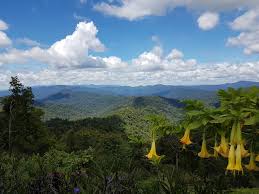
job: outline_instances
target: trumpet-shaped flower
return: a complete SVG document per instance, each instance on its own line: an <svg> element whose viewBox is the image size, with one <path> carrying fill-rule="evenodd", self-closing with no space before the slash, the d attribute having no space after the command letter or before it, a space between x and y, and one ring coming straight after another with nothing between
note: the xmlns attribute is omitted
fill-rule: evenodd
<svg viewBox="0 0 259 194"><path fill-rule="evenodd" d="M188 145L192 143L190 139L190 129L186 129L184 135L180 140L181 143L185 145Z"/></svg>
<svg viewBox="0 0 259 194"><path fill-rule="evenodd" d="M156 147L155 140L153 140L152 143L150 152L145 156L150 160L154 160L152 159L158 160L161 158L159 157L161 156L157 155L156 151Z"/></svg>
<svg viewBox="0 0 259 194"><path fill-rule="evenodd" d="M259 171L259 167L256 166L255 159L255 154L252 152L250 155L250 161L248 165L245 165L246 168L250 171Z"/></svg>
<svg viewBox="0 0 259 194"><path fill-rule="evenodd" d="M215 137L214 151L213 157L218 158L218 151L216 150L218 146L217 147L217 142Z"/></svg>
<svg viewBox="0 0 259 194"><path fill-rule="evenodd" d="M250 156L250 153L248 153L248 150L246 150L243 143L240 145L241 150L241 154L242 158Z"/></svg>
<svg viewBox="0 0 259 194"><path fill-rule="evenodd" d="M226 158L228 157L229 149L228 143L225 137L225 134L221 134L221 140L220 145L214 148L220 155Z"/></svg>
<svg viewBox="0 0 259 194"><path fill-rule="evenodd" d="M203 138L201 150L198 154L199 157L204 158L209 158L210 156L210 155L207 150L206 141L205 136L203 136Z"/></svg>
<svg viewBox="0 0 259 194"><path fill-rule="evenodd" d="M232 144L231 144L228 157L228 164L226 170L233 171L235 170L235 146Z"/></svg>
<svg viewBox="0 0 259 194"><path fill-rule="evenodd" d="M255 161L259 162L259 155L257 155L255 159Z"/></svg>
<svg viewBox="0 0 259 194"><path fill-rule="evenodd" d="M243 173L242 163L241 148L241 144L238 144L235 152L236 160L235 169L234 167L235 171L241 172L240 171Z"/></svg>

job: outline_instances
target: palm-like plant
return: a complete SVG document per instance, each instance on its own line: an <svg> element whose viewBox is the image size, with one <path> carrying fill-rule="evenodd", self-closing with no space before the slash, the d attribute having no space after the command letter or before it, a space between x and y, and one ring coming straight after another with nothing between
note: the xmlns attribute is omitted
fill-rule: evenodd
<svg viewBox="0 0 259 194"><path fill-rule="evenodd" d="M250 156L250 163L245 167L249 170L258 170L255 164L255 161L259 161L259 154L257 157L255 154L256 143L258 138L257 137L259 133L258 127L259 121L259 88L251 87L252 88L240 89L236 89L230 88L226 90L219 90L218 95L220 102L220 108L214 108L206 107L202 102L195 100L188 100L184 101L185 105L186 116L182 124L185 130L183 137L180 140L184 148L188 145L192 143L190 136L191 131L198 129L202 134L202 141L201 150L197 155L202 158L207 158L211 156L207 150L207 137L209 133L215 135L214 150L214 156L218 158L218 154L228 159L228 163L226 170L235 173L243 172L242 158ZM249 142L250 146L250 153L244 148ZM217 143L217 135L220 134L220 144ZM243 137L243 135L249 138L246 141Z"/></svg>
<svg viewBox="0 0 259 194"><path fill-rule="evenodd" d="M216 109L207 108L196 101L187 101L186 109L187 113L186 120L186 129L185 134L181 141L186 137L186 133L193 129L198 128L203 129L201 152L197 155L204 158L209 157L206 146L206 131L209 129L214 129L214 135L220 134L221 138L220 146L217 146L217 139L215 136L214 156L217 156L217 152L224 157L228 158L228 165L226 169L233 172L243 172L242 162L242 158L247 157L250 155L245 148L245 141L243 138L243 133L250 134L249 126L255 126L259 121L259 89L255 87L246 89L236 89L230 88L227 90L219 90L218 94L220 102L220 107ZM250 165L247 165L248 169L254 169L254 162L259 156L255 159L254 151L250 158ZM230 148L226 138L226 134L230 136ZM254 134L259 132L255 129L254 130Z"/></svg>

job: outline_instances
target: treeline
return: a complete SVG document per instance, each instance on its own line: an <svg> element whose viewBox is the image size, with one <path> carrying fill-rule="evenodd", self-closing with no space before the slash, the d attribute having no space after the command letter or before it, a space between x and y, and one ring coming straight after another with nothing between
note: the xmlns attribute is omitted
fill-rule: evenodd
<svg viewBox="0 0 259 194"><path fill-rule="evenodd" d="M246 187L256 187L257 179L255 174L247 174L240 176L225 175L224 171L227 161L220 158L215 161L211 159L199 159L196 154L201 147L197 144L193 144L183 151L179 138L183 133L183 121L176 122L158 114L145 115L145 111L134 112L135 108L125 109L116 115L102 118L90 118L74 121L59 119L54 119L44 122L42 119L44 112L34 106L34 99L31 89L22 85L17 77L13 77L10 83L10 96L5 97L2 102L4 108L0 114L0 193L20 194L35 193L55 193L118 194L155 194L160 193L165 194L178 193L217 193L230 192L233 188ZM156 152L165 155L159 163L150 162L145 155L149 152L152 131L156 131L157 138L156 142L158 146ZM200 142L200 137L192 132L192 141Z"/></svg>

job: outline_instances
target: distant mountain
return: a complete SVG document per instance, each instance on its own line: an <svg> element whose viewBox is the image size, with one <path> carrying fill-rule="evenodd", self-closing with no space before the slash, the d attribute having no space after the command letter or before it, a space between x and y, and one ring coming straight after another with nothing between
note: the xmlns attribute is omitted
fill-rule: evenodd
<svg viewBox="0 0 259 194"><path fill-rule="evenodd" d="M259 88L259 82L245 81L238 81L240 82L230 83L223 84L217 85L204 85L196 86L192 86L192 88L205 90L208 91L216 91L220 89L226 89L230 87L235 88L245 87L258 86Z"/></svg>
<svg viewBox="0 0 259 194"><path fill-rule="evenodd" d="M116 112L125 108L141 109L145 109L145 112L156 112L163 113L170 117L174 114L178 114L182 106L179 100L186 99L197 99L205 101L208 104L218 104L216 92L219 89L225 89L229 87L237 88L242 87L259 86L259 82L251 82L243 81L241 82L217 85L182 86L157 85L151 86L139 86L135 87L125 86L86 85L78 86L77 85L71 86L61 85L51 86L41 86L33 87L33 92L36 98L36 105L41 107L45 112L45 119L48 119L56 117L71 119L85 118L87 116L101 116ZM0 91L0 97L8 95L8 91Z"/></svg>
<svg viewBox="0 0 259 194"><path fill-rule="evenodd" d="M72 120L84 118L88 116L104 116L114 114L119 110L130 107L136 109L145 109L146 112L155 113L161 113L169 117L174 116L180 112L183 105L179 100L173 99L169 99L162 97L149 96L145 97L138 97L116 96L100 94L85 92L75 92L67 91L65 92L61 92L51 95L46 98L36 101L36 105L43 109L45 113L45 120L58 117L65 119L72 119Z"/></svg>
<svg viewBox="0 0 259 194"><path fill-rule="evenodd" d="M229 87L237 88L242 87L259 86L259 82L241 81L240 82L223 84L217 85L208 85L186 86L176 86L164 85L142 86L131 87L129 86L120 86L98 85L74 85L70 86L66 85L42 86L36 86L32 88L36 99L43 99L54 94L67 91L68 92L86 92L104 95L108 95L133 96L160 96L168 98L181 99L191 98L198 99L210 99L215 97L215 92L220 89L225 89ZM3 96L8 95L8 91L0 91L0 97Z"/></svg>

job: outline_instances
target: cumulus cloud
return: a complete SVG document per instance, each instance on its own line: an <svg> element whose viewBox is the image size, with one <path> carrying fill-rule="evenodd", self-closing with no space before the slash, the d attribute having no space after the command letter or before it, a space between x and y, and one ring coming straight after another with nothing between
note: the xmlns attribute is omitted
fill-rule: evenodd
<svg viewBox="0 0 259 194"><path fill-rule="evenodd" d="M167 59L171 60L172 59L180 59L184 57L182 56L184 56L182 52L176 49L173 49L169 54L167 57Z"/></svg>
<svg viewBox="0 0 259 194"><path fill-rule="evenodd" d="M161 47L155 46L151 51L142 53L138 58L132 60L132 65L133 63L134 69L135 69L139 71L152 71L161 70L162 68L162 57L163 51Z"/></svg>
<svg viewBox="0 0 259 194"><path fill-rule="evenodd" d="M249 9L258 6L258 1L256 0L216 0L218 1L210 0L188 0L187 3L187 7L191 8L192 9L204 11L220 12L224 11L235 10L237 9L240 10Z"/></svg>
<svg viewBox="0 0 259 194"><path fill-rule="evenodd" d="M92 69L72 69L68 71L64 69L45 69L36 72L30 71L22 71L18 73L0 70L0 83L1 87L6 87L11 76L18 75L22 82L23 82L27 85L42 85L65 84L71 85L72 84L108 84L131 85L170 84L192 84L212 84L230 82L234 82L242 80L259 81L259 61L255 62L235 63L219 63L202 65L194 61L187 60L185 61L180 61L172 63L171 69L168 68L155 71L131 71L123 69L116 71L111 71L108 69L102 69L99 71Z"/></svg>
<svg viewBox="0 0 259 194"><path fill-rule="evenodd" d="M8 29L8 24L4 22L4 21L0 19L0 31L3 31Z"/></svg>
<svg viewBox="0 0 259 194"><path fill-rule="evenodd" d="M203 30L210 30L212 29L218 24L219 20L219 15L216 13L210 12L206 12L204 13L199 17L197 21L199 28L201 28Z"/></svg>
<svg viewBox="0 0 259 194"><path fill-rule="evenodd" d="M148 0L150 1L142 0L122 0L120 5L111 4L105 3L104 2L94 5L94 9L105 14L113 16L130 20L133 20L140 19L147 16L159 16L164 15L167 11L176 7L184 4L185 0L159 0L161 1L153 0Z"/></svg>
<svg viewBox="0 0 259 194"><path fill-rule="evenodd" d="M17 43L23 45L31 47L39 47L42 45L40 43L34 40L32 40L28 38L18 38L16 41Z"/></svg>
<svg viewBox="0 0 259 194"><path fill-rule="evenodd" d="M133 71L146 72L166 71L170 71L179 72L191 70L196 68L197 63L195 59L188 59L186 60L183 58L184 56L182 52L176 49L172 49L172 50L169 54L165 54L163 53L163 49L161 47L155 46L151 51L140 54L137 58L133 59L131 65L129 66L135 70Z"/></svg>
<svg viewBox="0 0 259 194"><path fill-rule="evenodd" d="M108 68L116 69L125 68L129 65L128 64L120 59L120 58L113 56L109 57L106 57L102 59Z"/></svg>
<svg viewBox="0 0 259 194"><path fill-rule="evenodd" d="M116 56L100 57L88 52L93 51L95 52L102 51L106 48L97 37L98 30L93 22L79 22L74 32L59 41L53 43L50 47L45 49L35 46L29 49L22 50L13 48L6 48L0 55L0 65L5 65L0 68L0 83L1 87L6 87L11 76L18 75L21 80L27 85L73 84L88 84L92 83L99 84L141 85L150 84L174 84L213 83L232 82L242 80L250 80L259 81L259 61L242 63L224 63L202 64L194 59L186 59L182 51L174 48L170 52L166 53L161 46L156 46L152 49L139 54L136 58L128 61L124 61L120 58ZM50 66L39 69L23 70L22 68L14 70L8 69L8 65L16 64L28 64L26 63L45 64ZM253 29L247 29L248 32L256 30ZM241 27L244 30L248 27ZM240 27L236 24L236 29Z"/></svg>
<svg viewBox="0 0 259 194"><path fill-rule="evenodd" d="M60 67L92 67L96 65L96 67L102 66L103 63L93 57L89 56L89 51L93 51L98 52L102 51L106 48L96 36L98 31L96 27L93 22L79 22L75 30L72 34L67 36L63 39L56 42L47 49L43 49L37 46L27 50L10 49L5 52L0 54L0 64L17 64L30 63L31 61L41 63L48 64L57 68ZM0 41L1 39L1 31L0 33Z"/></svg>
<svg viewBox="0 0 259 194"><path fill-rule="evenodd" d="M12 42L6 34L7 33L5 33L1 31L0 32L0 48L6 47L11 45L12 43Z"/></svg>
<svg viewBox="0 0 259 194"><path fill-rule="evenodd" d="M161 1L153 0L121 0L119 5L113 2L109 3L102 2L95 5L94 9L104 14L126 19L131 21L134 20L141 19L148 16L160 16L165 15L168 11L172 10L177 7L185 7L189 9L193 9L201 11L206 11L219 12L228 10L243 9L248 9L259 5L257 0L219 0L215 1L211 0L159 0Z"/></svg>
<svg viewBox="0 0 259 194"><path fill-rule="evenodd" d="M5 32L2 32L8 29L8 24L6 23L2 20L0 20L0 48L2 48L10 46L12 43L11 39L9 38Z"/></svg>
<svg viewBox="0 0 259 194"><path fill-rule="evenodd" d="M232 46L236 46L244 48L244 53L246 54L250 54L259 53L259 8L255 9L253 9L246 12L242 15L236 18L230 25L233 30L240 31L240 34L237 36L228 38L227 45Z"/></svg>

